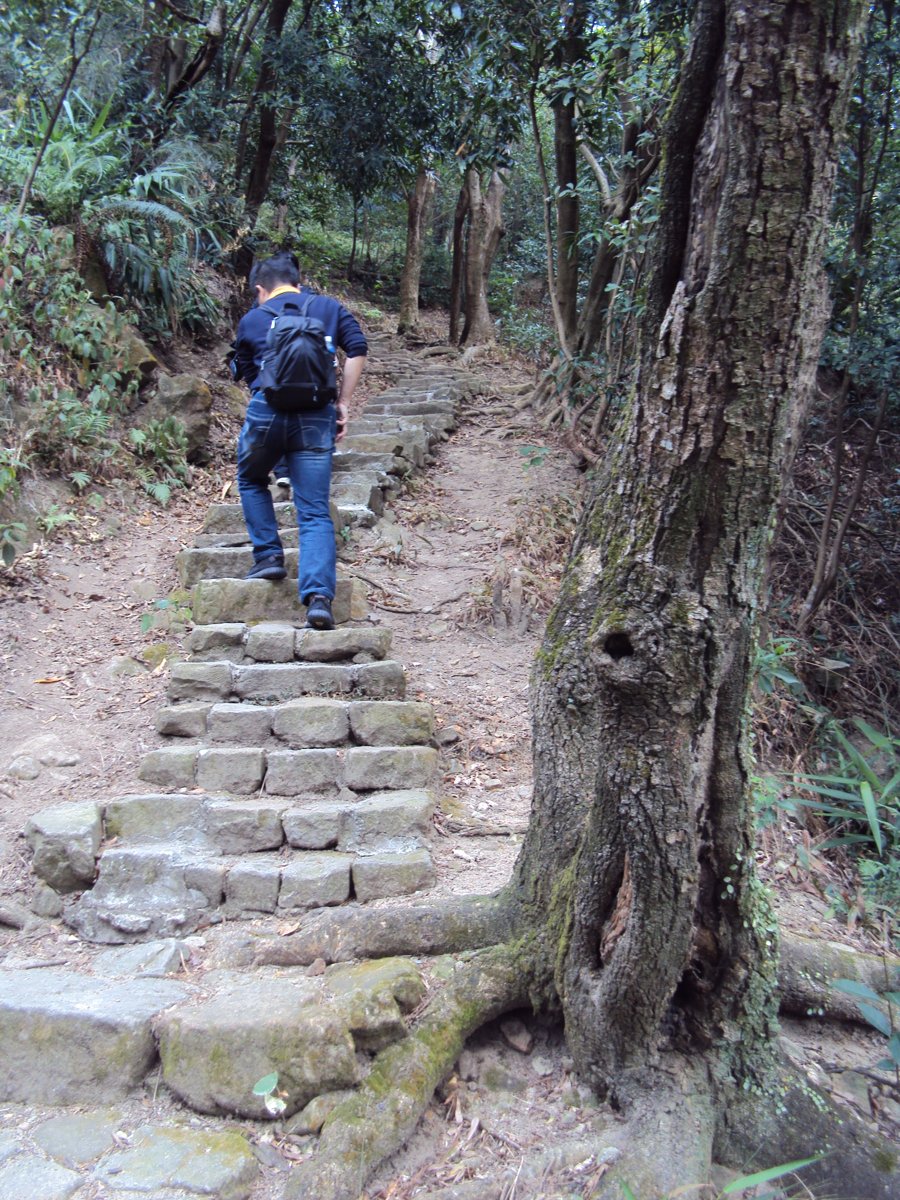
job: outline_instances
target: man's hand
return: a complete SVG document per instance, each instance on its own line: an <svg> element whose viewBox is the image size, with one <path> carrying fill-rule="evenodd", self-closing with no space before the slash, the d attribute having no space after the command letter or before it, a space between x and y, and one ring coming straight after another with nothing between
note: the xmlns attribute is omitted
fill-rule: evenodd
<svg viewBox="0 0 900 1200"><path fill-rule="evenodd" d="M347 418L347 405L339 401L336 406L336 442L340 442L345 437Z"/></svg>
<svg viewBox="0 0 900 1200"><path fill-rule="evenodd" d="M348 415L348 405L358 382L362 374L366 361L366 355L360 355L345 359L343 366L340 389L336 404L337 412L337 425L336 442L340 442L345 434Z"/></svg>

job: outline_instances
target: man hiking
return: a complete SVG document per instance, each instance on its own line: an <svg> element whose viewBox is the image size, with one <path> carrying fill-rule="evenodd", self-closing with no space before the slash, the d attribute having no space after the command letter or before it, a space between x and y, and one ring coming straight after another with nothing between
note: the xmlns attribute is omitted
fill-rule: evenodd
<svg viewBox="0 0 900 1200"><path fill-rule="evenodd" d="M344 435L349 403L366 361L367 341L355 317L335 299L301 287L297 260L292 254L280 253L256 265L249 276L259 303L240 320L234 344L233 375L247 382L251 395L238 443L238 487L245 521L253 547L254 565L246 578L274 580L285 578L284 556L268 479L276 464L286 463L298 520L299 550L298 590L301 602L307 609L307 625L317 630L334 629L332 606L336 583L335 533L329 510L329 498L333 451ZM335 346L346 353L339 393L309 386L309 407L301 400L296 411L286 411L277 389L265 387L271 376L273 352L272 330L279 322L309 325L333 358Z"/></svg>

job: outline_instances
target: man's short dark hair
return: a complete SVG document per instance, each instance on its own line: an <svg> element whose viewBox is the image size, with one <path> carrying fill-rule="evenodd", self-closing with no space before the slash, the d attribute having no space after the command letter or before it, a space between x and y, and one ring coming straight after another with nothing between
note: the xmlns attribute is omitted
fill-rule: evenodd
<svg viewBox="0 0 900 1200"><path fill-rule="evenodd" d="M249 277L249 282L251 287L258 285L268 292L280 285L299 286L300 277L299 264L295 255L288 251L282 251L261 262L254 264Z"/></svg>

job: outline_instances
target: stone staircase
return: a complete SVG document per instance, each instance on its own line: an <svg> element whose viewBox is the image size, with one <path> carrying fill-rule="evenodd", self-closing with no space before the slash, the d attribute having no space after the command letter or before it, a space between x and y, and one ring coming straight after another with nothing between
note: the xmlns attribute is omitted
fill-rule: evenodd
<svg viewBox="0 0 900 1200"><path fill-rule="evenodd" d="M390 655L390 631L368 625L365 588L356 578L339 577L334 609L338 628L332 632L308 631L296 588L297 549L286 549L290 575L281 582L243 579L253 560L238 503L211 506L195 546L178 554L177 567L182 585L193 590L193 628L187 645L191 656L171 669L167 705L159 712L155 728L167 744L144 755L137 774L149 790L90 806L55 808L34 817L27 830L35 872L56 891L80 893L65 902L63 919L85 939L113 943L183 935L221 918L294 915L316 907L401 895L429 887L434 873L427 845L438 762L430 707L405 700L405 670ZM336 466L333 505L337 530L374 526L404 477L425 467L434 443L455 428L455 406L462 394L460 376L446 368L428 368L384 393L352 421ZM277 504L279 523L297 541L292 504Z"/></svg>
<svg viewBox="0 0 900 1200"><path fill-rule="evenodd" d="M177 1098L196 1112L264 1119L272 1114L252 1085L272 1072L299 1135L316 1131L334 1097L361 1080L371 1053L406 1035L403 1014L416 1006L425 989L420 968L406 960L334 965L312 974L304 968L247 971L202 968L202 930L235 919L291 921L316 908L397 896L429 888L435 877L428 846L439 770L431 707L405 699L406 671L390 654L391 632L368 621L365 587L339 566L334 632L309 631L296 592L296 532L291 504L276 505L293 577L277 583L242 579L252 560L238 504L211 506L195 545L177 556L180 581L194 592L187 659L171 669L166 703L155 716L160 745L142 758L137 776L147 789L93 803L56 805L36 815L25 830L45 908L55 893L64 923L84 941L77 968L54 963L39 972L8 957L0 971L0 1101L54 1106L127 1104L152 1068ZM35 1132L0 1133L0 1196L16 1195L17 1180L40 1179L44 1200L140 1194L153 1200L209 1195L243 1197L254 1194L259 1166L242 1134L211 1129L139 1123L121 1144L125 1112L92 1116L96 1149L79 1160L53 1153ZM332 501L337 531L373 528L407 476L426 467L434 444L454 429L456 405L472 384L461 370L395 353L378 364L401 380L354 417L336 460ZM182 967L193 958L201 970L185 979Z"/></svg>

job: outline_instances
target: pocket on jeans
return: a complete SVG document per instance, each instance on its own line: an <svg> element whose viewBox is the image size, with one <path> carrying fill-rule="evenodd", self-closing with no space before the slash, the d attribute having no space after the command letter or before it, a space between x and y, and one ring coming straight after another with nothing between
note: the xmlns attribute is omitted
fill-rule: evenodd
<svg viewBox="0 0 900 1200"><path fill-rule="evenodd" d="M335 446L336 418L334 406L330 404L327 409L313 413L298 414L296 420L298 421L303 450L315 452L332 452Z"/></svg>

